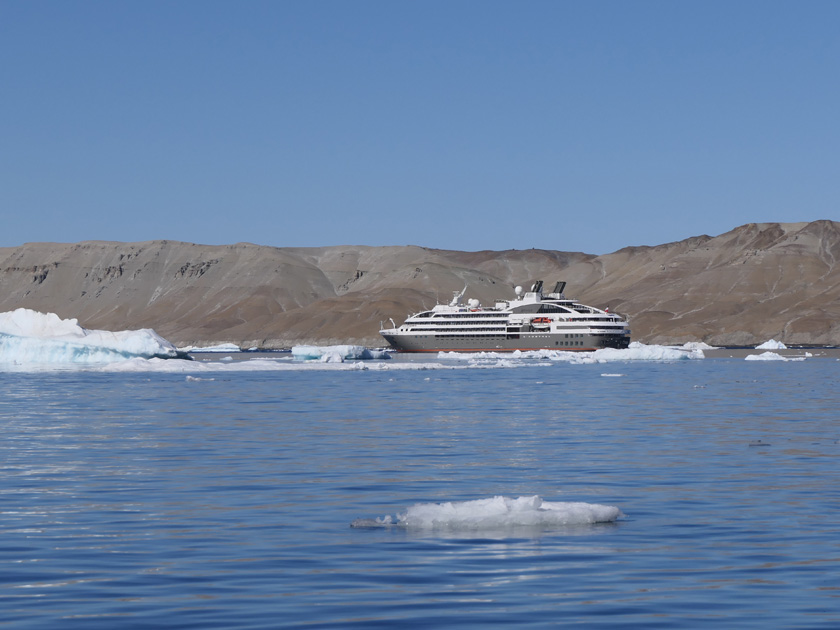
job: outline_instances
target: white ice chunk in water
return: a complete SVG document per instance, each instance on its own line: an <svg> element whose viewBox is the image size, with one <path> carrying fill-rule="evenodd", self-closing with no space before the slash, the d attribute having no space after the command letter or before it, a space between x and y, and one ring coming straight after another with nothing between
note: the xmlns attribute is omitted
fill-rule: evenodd
<svg viewBox="0 0 840 630"><path fill-rule="evenodd" d="M145 358L173 358L183 355L174 346L151 329L116 331L90 330L79 326L77 319L62 319L52 313L44 313L22 308L0 314L0 364L9 364L17 366L34 365L55 365L105 363L138 357Z"/></svg>
<svg viewBox="0 0 840 630"><path fill-rule="evenodd" d="M536 527L545 528L613 522L623 515L618 507L580 502L549 502L536 495L514 498L496 496L491 498L454 502L416 504L397 516L395 520L388 516L375 519L358 519L351 524L355 527L372 527L394 525L411 529L434 530L491 530L515 527Z"/></svg>
<svg viewBox="0 0 840 630"><path fill-rule="evenodd" d="M744 360L753 361L804 361L806 357L785 357L773 352L767 351L759 355L747 355Z"/></svg>
<svg viewBox="0 0 840 630"><path fill-rule="evenodd" d="M701 341L697 342L687 342L680 347L686 350L712 350L717 348Z"/></svg>
<svg viewBox="0 0 840 630"><path fill-rule="evenodd" d="M240 347L232 343L223 343L215 345L202 347L194 346L189 346L178 349L184 352L220 353L240 352L241 351Z"/></svg>
<svg viewBox="0 0 840 630"><path fill-rule="evenodd" d="M508 353L489 352L463 353L442 351L437 354L440 359L450 359L474 361L493 358L520 359L545 359L559 362L563 361L574 364L587 364L623 361L670 361L692 359L705 359L702 348L693 346L675 347L656 345L648 345L638 342L632 342L627 349L618 349L606 348L593 351L580 352L550 349L530 351L522 351L518 350Z"/></svg>
<svg viewBox="0 0 840 630"><path fill-rule="evenodd" d="M616 349L606 348L597 350L591 353L593 359L598 362L635 360L650 361L667 361L705 358L703 351L698 347L689 347L679 348L657 345L649 345L638 342L632 342L627 349Z"/></svg>
<svg viewBox="0 0 840 630"><path fill-rule="evenodd" d="M764 350L770 350L787 349L787 346L783 343L772 339L757 346L755 349Z"/></svg>
<svg viewBox="0 0 840 630"><path fill-rule="evenodd" d="M338 363L348 360L370 360L374 359L379 360L389 359L390 355L386 352L381 350L371 350L362 346L352 345L318 346L302 345L292 347L292 355L295 360L314 360L329 363Z"/></svg>

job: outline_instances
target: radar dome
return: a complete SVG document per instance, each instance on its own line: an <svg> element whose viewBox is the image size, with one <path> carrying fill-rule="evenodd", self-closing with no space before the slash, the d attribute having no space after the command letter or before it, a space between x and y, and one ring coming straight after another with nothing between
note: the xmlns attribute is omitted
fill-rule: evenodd
<svg viewBox="0 0 840 630"><path fill-rule="evenodd" d="M478 299L472 298L468 301L469 308L475 308L479 307L480 304Z"/></svg>
<svg viewBox="0 0 840 630"><path fill-rule="evenodd" d="M522 294L523 290L524 289L520 286L516 286L514 290L516 295L519 296Z"/></svg>

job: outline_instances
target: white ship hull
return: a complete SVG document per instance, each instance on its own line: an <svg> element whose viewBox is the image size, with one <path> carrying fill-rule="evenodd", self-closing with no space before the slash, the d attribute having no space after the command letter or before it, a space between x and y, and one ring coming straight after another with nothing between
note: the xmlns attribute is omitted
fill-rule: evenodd
<svg viewBox="0 0 840 630"><path fill-rule="evenodd" d="M614 313L581 304L562 295L564 284L559 282L553 293L542 294L542 281L537 281L529 292L522 295L520 287L514 300L497 302L494 307L483 308L474 299L463 305L460 301L463 291L448 305L437 305L432 310L412 315L401 326L379 331L393 349L403 352L478 352L485 351L504 352L548 349L570 351L591 351L603 348L627 348L630 342L630 330L627 321Z"/></svg>

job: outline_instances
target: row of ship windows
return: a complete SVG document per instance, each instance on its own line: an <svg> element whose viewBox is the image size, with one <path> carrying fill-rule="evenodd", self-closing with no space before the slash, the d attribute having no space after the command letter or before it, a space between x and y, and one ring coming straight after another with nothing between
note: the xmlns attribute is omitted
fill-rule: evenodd
<svg viewBox="0 0 840 630"><path fill-rule="evenodd" d="M520 335L495 335L491 336L485 335L466 335L435 335L435 339L458 340L466 340L481 337L483 341L487 341L511 339L519 339ZM584 342L581 340L566 340L562 342L555 341L555 346L584 346ZM549 335L535 335L528 338L529 339L534 339L549 338Z"/></svg>
<svg viewBox="0 0 840 630"><path fill-rule="evenodd" d="M432 328L424 329L414 329L413 332L427 332L444 333L448 336L468 336L472 333L499 334L507 331L498 328L472 328L468 331L457 331L436 329ZM564 338L574 338L581 337L584 335L571 333L569 334L564 334ZM517 329L513 329L507 332L518 334L529 331L522 331Z"/></svg>
<svg viewBox="0 0 840 630"><path fill-rule="evenodd" d="M434 324L415 324L408 329L417 332L451 331L454 326L447 326L448 322L442 322ZM478 327L480 323L476 322L469 327L464 329L472 332L486 330L504 330L506 326L500 325L494 325ZM624 329L624 325L612 325L604 323L597 328L606 329L613 328L618 331ZM577 328L577 322L568 322L568 326L564 327Z"/></svg>
<svg viewBox="0 0 840 630"><path fill-rule="evenodd" d="M437 334L433 336L437 339L452 339L473 338L480 337L486 339L504 339L508 336L505 334Z"/></svg>
<svg viewBox="0 0 840 630"><path fill-rule="evenodd" d="M472 323L469 319L465 320L462 316L437 316L433 318L434 322L412 322L416 325L427 325L431 324L440 325L459 325ZM620 322L621 320L615 317L607 316L601 316L597 317L571 317L554 321L565 322ZM484 321L490 323L496 323L494 322L504 323L508 321L508 317L502 317L482 316Z"/></svg>
<svg viewBox="0 0 840 630"><path fill-rule="evenodd" d="M597 314L597 312L584 306L563 307L547 304L541 305L528 305L517 307L508 312L518 313L516 314L535 313L549 313L572 314L576 313L587 314ZM448 313L436 313L432 311L422 312L413 317L420 318L462 318L485 317L507 317L509 313L490 313L481 310L477 311L464 311Z"/></svg>
<svg viewBox="0 0 840 630"><path fill-rule="evenodd" d="M412 331L421 332L433 332L437 331L444 332L459 332L451 328L431 326L432 327L424 327L416 326L411 328ZM470 332L483 331L505 331L505 326L493 326L489 327L471 327L464 331L469 330Z"/></svg>
<svg viewBox="0 0 840 630"><path fill-rule="evenodd" d="M499 334L498 332L478 334L460 333L434 334L435 338L449 339L456 338L473 338L477 337L486 338L494 338L492 337L504 338L508 336L507 334ZM565 339L576 339L583 338L584 334L566 334L562 336ZM527 338L531 339L538 338L549 338L553 335L529 335ZM511 333L518 338L520 333ZM596 336L604 336L602 335L593 335Z"/></svg>
<svg viewBox="0 0 840 630"><path fill-rule="evenodd" d="M482 313L476 313L474 314L451 314L437 315L433 317L429 317L424 319L445 320L460 320L483 319L494 321L507 321L508 316L503 314L497 315ZM415 319L420 318L418 315Z"/></svg>

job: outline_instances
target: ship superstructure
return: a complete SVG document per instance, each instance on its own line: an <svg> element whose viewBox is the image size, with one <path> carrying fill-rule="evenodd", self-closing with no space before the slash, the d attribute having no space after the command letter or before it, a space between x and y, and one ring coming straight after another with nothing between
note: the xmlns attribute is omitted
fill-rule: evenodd
<svg viewBox="0 0 840 630"><path fill-rule="evenodd" d="M580 303L564 296L565 282L557 282L553 291L543 294L543 281L537 280L526 293L520 286L515 288L516 297L511 300L499 300L491 307L484 307L475 299L462 302L465 290L455 294L450 304L438 304L432 309L409 316L402 325L379 331L394 349L404 352L423 352L454 351L459 352L533 350L548 349L574 351L590 351L602 348L627 348L630 341L630 329L626 319L617 314Z"/></svg>

